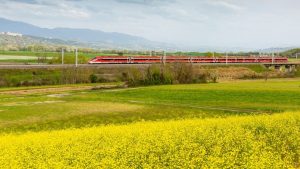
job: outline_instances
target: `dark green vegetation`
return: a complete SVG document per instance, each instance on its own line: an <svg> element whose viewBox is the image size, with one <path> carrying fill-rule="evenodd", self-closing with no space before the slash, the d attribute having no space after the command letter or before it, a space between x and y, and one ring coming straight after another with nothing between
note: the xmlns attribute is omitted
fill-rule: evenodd
<svg viewBox="0 0 300 169"><path fill-rule="evenodd" d="M298 52L299 58L300 56L299 52L300 54L300 48L296 48L294 49L293 49L286 51L280 54L283 56L287 56L292 58L296 58L295 57Z"/></svg>
<svg viewBox="0 0 300 169"><path fill-rule="evenodd" d="M49 85L66 84L85 83L89 83L90 81L89 75L91 74L92 70L86 69L65 68L67 69L46 69L42 70L36 69L29 69L21 70L23 69L9 70L0 70L0 86L14 87L25 86L34 86Z"/></svg>
<svg viewBox="0 0 300 169"><path fill-rule="evenodd" d="M177 84L198 83L217 82L218 80L231 79L265 79L266 75L268 78L289 77L299 77L299 72L287 72L275 70L269 70L260 65L245 65L223 66L207 66L184 64L168 64L166 65L155 65L149 66L145 65L133 66L120 66L116 65L104 67L81 67L77 68L73 67L63 68L47 68L13 69L0 69L0 87L36 86L66 84L90 83L107 82L126 82L129 86L133 86L165 84Z"/></svg>
<svg viewBox="0 0 300 169"><path fill-rule="evenodd" d="M283 81L275 80L267 81L247 81L184 85L171 85L122 89L73 91L65 90L56 91L51 90L35 91L38 89L28 90L27 92L4 90L0 93L0 132L18 132L48 130L71 128L86 127L109 124L119 124L130 123L140 121L154 121L180 119L195 118L214 118L223 117L279 113L287 111L297 111L300 107L300 80L295 79Z"/></svg>
<svg viewBox="0 0 300 169"><path fill-rule="evenodd" d="M145 86L152 85L173 84L181 84L202 83L206 83L210 82L217 83L217 75L208 71L201 71L197 68L190 64L181 64L177 64L161 65L152 65L143 70L134 68L134 66L122 74L124 79L129 86Z"/></svg>
<svg viewBox="0 0 300 169"><path fill-rule="evenodd" d="M66 84L81 84L86 83L109 82L114 82L123 81L122 73L128 69L118 68L120 67L112 68L96 68L92 67L88 68L80 67L81 68L70 67L65 68L41 68L19 69L0 69L0 87L10 87L33 86L53 85Z"/></svg>

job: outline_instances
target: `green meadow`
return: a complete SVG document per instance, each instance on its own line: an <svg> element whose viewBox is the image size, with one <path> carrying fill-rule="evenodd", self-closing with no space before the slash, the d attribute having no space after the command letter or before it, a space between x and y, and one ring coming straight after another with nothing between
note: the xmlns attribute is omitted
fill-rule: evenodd
<svg viewBox="0 0 300 169"><path fill-rule="evenodd" d="M297 111L300 107L300 80L273 80L269 81L259 80L253 81L234 81L206 84L174 85L168 85L132 88L103 90L67 90L63 90L58 92L45 90L40 92L35 92L34 88L21 88L23 91L27 89L28 93L19 93L13 90L3 89L0 95L0 132L18 131L23 132L29 130L37 131L42 130L64 129L71 127L81 127L114 124L124 124L141 121L149 121L174 120L192 118L221 118L231 116L240 116L281 113L288 111Z"/></svg>

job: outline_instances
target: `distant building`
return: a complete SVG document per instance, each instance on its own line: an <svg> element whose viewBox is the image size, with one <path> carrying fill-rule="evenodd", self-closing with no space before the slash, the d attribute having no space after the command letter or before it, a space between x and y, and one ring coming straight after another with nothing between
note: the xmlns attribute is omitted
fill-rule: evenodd
<svg viewBox="0 0 300 169"><path fill-rule="evenodd" d="M11 32L0 32L1 35L6 35L18 37L22 37L23 35L19 33Z"/></svg>

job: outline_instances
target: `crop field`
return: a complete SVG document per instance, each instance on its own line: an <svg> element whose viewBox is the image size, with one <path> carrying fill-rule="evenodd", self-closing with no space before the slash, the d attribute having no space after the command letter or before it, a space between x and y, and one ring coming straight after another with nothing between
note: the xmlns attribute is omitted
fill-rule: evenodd
<svg viewBox="0 0 300 169"><path fill-rule="evenodd" d="M300 79L274 79L266 81L262 80L244 81L226 81L218 83L182 85L167 85L131 88L100 89L94 86L111 84L76 85L66 86L57 90L58 86L0 89L0 168L63 168L67 167L76 168L300 168Z"/></svg>
<svg viewBox="0 0 300 169"><path fill-rule="evenodd" d="M36 63L38 59L38 56L34 56L18 55L1 55L0 53L0 63ZM53 58L49 56L45 58L47 58L49 60Z"/></svg>
<svg viewBox="0 0 300 169"><path fill-rule="evenodd" d="M289 58L289 62L297 63L300 62L300 58Z"/></svg>
<svg viewBox="0 0 300 169"><path fill-rule="evenodd" d="M0 55L0 60L33 60L38 58L34 56L20 56L6 55Z"/></svg>
<svg viewBox="0 0 300 169"><path fill-rule="evenodd" d="M61 63L61 52L41 52L21 51L0 51L0 63L27 63L25 64L32 63L39 63L43 61L43 63L53 64L54 63ZM79 52L78 55L78 62L81 63L87 63L87 60L92 59L90 58L96 57L94 56L98 54L93 54L83 53ZM67 63L74 63L75 57L75 53L73 52L66 52L64 55L64 62ZM100 53L99 53L100 56L102 54ZM39 62L38 58L39 59L41 60Z"/></svg>
<svg viewBox="0 0 300 169"><path fill-rule="evenodd" d="M34 56L26 56L10 55L0 55L0 63L2 62L6 63L7 62L13 63L26 62L36 62L36 61L38 57Z"/></svg>

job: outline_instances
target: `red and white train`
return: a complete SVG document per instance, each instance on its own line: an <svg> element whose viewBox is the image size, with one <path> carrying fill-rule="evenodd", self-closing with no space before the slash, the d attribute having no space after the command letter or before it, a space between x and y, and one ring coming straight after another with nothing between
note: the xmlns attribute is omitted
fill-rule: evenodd
<svg viewBox="0 0 300 169"><path fill-rule="evenodd" d="M134 56L130 57L122 56L97 56L89 61L89 64L143 64L164 63L287 63L289 58L285 57L266 57L268 56L260 57L246 57L242 56L232 57L206 57L198 56L192 57L184 56L186 57L168 56Z"/></svg>

